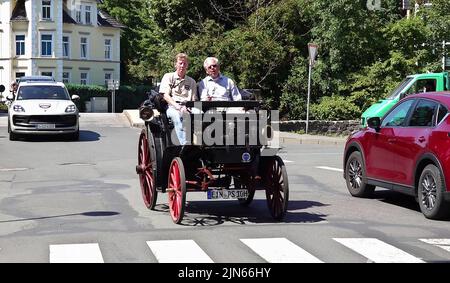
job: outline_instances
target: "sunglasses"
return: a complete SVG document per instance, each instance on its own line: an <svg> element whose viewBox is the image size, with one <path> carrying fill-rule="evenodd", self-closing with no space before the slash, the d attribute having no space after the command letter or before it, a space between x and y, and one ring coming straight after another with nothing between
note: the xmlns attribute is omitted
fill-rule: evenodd
<svg viewBox="0 0 450 283"><path fill-rule="evenodd" d="M216 64L214 64L209 66L208 65L208 69L211 69L216 68L219 66Z"/></svg>

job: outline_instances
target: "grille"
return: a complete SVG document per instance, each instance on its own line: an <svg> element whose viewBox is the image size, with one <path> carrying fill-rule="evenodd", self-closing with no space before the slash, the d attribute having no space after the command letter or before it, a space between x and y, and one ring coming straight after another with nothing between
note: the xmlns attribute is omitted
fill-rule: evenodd
<svg viewBox="0 0 450 283"><path fill-rule="evenodd" d="M77 119L77 115L35 115L31 116L15 115L13 118L13 122L15 126L28 127L34 127L38 124L55 124L56 129L57 128L72 127L76 125Z"/></svg>

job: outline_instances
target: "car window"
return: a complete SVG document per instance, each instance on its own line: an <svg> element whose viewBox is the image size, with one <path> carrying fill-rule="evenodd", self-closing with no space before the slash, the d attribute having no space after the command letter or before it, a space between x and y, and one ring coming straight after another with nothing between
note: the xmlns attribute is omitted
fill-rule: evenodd
<svg viewBox="0 0 450 283"><path fill-rule="evenodd" d="M394 90L392 92L387 98L388 100L392 100L397 98L398 94L408 85L413 78L407 78L403 80L401 84Z"/></svg>
<svg viewBox="0 0 450 283"><path fill-rule="evenodd" d="M418 80L407 90L407 94L419 93L426 92L432 92L436 91L436 79L420 79L422 80Z"/></svg>
<svg viewBox="0 0 450 283"><path fill-rule="evenodd" d="M437 126L446 116L448 112L448 109L444 106L442 104L440 105L439 106L437 117L436 124Z"/></svg>
<svg viewBox="0 0 450 283"><path fill-rule="evenodd" d="M403 126L405 120L411 107L415 101L414 99L409 99L398 105L383 119L382 126L394 127L399 126Z"/></svg>
<svg viewBox="0 0 450 283"><path fill-rule="evenodd" d="M24 86L19 88L17 99L18 100L42 99L59 100L70 100L69 96L67 92L64 87L58 86Z"/></svg>
<svg viewBox="0 0 450 283"><path fill-rule="evenodd" d="M418 127L434 126L433 125L433 118L435 114L439 104L435 102L428 100L423 100L422 98L416 106L412 114L409 124L409 126Z"/></svg>

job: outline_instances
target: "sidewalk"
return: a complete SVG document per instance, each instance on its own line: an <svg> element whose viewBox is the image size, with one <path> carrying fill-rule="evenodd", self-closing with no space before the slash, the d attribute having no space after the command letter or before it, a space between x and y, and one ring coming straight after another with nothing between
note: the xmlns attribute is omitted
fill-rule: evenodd
<svg viewBox="0 0 450 283"><path fill-rule="evenodd" d="M347 137L330 137L326 136L314 135L298 134L290 132L279 132L280 140L280 144L316 144L339 145L344 145ZM144 127L144 121L140 119L138 110L124 110L123 113L128 120L131 126L134 127L140 128Z"/></svg>

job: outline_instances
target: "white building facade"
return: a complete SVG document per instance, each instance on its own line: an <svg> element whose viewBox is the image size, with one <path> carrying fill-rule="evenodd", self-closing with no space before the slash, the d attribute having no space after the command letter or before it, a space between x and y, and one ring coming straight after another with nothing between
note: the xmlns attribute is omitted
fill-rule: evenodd
<svg viewBox="0 0 450 283"><path fill-rule="evenodd" d="M8 87L10 82L26 75L46 75L54 77L58 81L66 83L104 85L106 81L112 79L120 81L120 36L123 26L97 7L98 0L0 0L0 83Z"/></svg>

